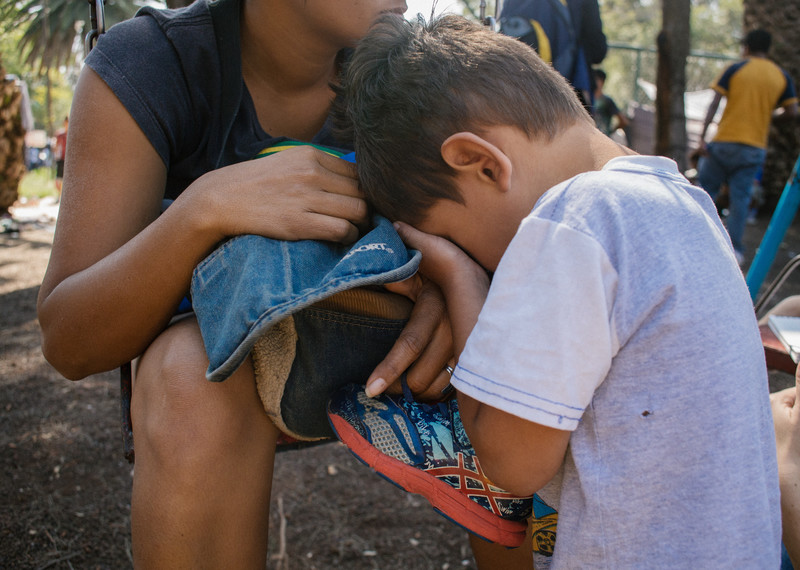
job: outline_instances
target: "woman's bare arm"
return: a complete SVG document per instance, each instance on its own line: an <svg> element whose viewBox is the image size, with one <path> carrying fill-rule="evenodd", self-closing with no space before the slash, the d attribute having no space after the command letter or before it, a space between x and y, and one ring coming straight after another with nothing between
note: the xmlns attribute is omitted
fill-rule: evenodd
<svg viewBox="0 0 800 570"><path fill-rule="evenodd" d="M356 224L365 221L368 209L359 194L353 166L308 147L283 152L279 162L273 157L243 163L206 174L188 187L167 211L159 216L166 178L166 167L141 130L110 89L89 67L84 69L76 91L69 135L63 195L51 258L40 293L38 306L45 356L65 377L76 379L115 367L139 355L166 325L189 286L193 268L225 237L249 232L281 239L304 239L353 240L357 234Z"/></svg>

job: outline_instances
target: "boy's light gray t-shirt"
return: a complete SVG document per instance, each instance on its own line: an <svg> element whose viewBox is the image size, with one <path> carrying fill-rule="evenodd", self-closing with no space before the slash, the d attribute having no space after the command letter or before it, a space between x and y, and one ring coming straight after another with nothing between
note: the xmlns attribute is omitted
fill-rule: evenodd
<svg viewBox="0 0 800 570"><path fill-rule="evenodd" d="M612 159L602 171L582 174L547 191L521 225L498 268L486 303L456 369L452 384L460 391L490 405L533 422L572 431L560 490L544 488L542 495L557 498L558 520L553 568L710 567L778 568L781 531L776 455L764 355L750 297L725 230L708 195L682 178L673 161L658 157L633 156Z"/></svg>

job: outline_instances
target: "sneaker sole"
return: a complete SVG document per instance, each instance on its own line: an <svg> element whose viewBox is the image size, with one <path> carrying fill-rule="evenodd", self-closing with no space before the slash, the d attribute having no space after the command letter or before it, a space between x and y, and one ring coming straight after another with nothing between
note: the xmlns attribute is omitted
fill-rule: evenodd
<svg viewBox="0 0 800 570"><path fill-rule="evenodd" d="M347 421L336 415L330 414L329 420L338 437L348 448L354 456L382 477L404 490L424 497L430 502L435 511L468 531L485 540L511 548L521 546L525 540L527 528L526 523L502 519L479 505L451 486L435 477L380 452L358 433Z"/></svg>

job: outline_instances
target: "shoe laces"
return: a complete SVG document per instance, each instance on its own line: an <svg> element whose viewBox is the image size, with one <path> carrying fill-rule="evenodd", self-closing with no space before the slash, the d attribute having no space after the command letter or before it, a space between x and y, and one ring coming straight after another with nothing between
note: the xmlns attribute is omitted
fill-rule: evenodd
<svg viewBox="0 0 800 570"><path fill-rule="evenodd" d="M442 400L431 403L420 401L415 398L407 382L407 376L404 374L401 378L401 386L403 394L403 398L407 404L421 407L425 411L439 410L442 414L449 415L458 411L457 402L452 399ZM456 404L454 411L451 407L451 400Z"/></svg>

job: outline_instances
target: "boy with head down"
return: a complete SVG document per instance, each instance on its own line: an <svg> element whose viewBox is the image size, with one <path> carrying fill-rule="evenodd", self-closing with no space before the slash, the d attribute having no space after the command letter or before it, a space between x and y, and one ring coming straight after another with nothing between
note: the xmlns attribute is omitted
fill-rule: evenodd
<svg viewBox="0 0 800 570"><path fill-rule="evenodd" d="M458 360L451 380L458 393L451 405L452 430L465 429L483 470L493 483L518 495L546 492L558 510L558 537L552 562L557 567L608 566L775 567L779 566L781 528L774 440L763 351L751 302L727 235L707 194L687 181L669 158L638 155L600 133L565 81L524 44L450 14L431 21L382 20L359 45L345 73L341 110L352 123L360 185L377 210L392 220L408 245L422 252L421 278L435 281L445 294ZM398 458L372 435L367 398L350 393L350 402L334 398L328 412L339 436L360 456L370 449ZM391 425L424 438L429 430L418 428L424 406L383 395L381 378L370 378L366 393L400 412L381 417ZM397 481L411 469L434 478L430 465L401 460L377 469Z"/></svg>

